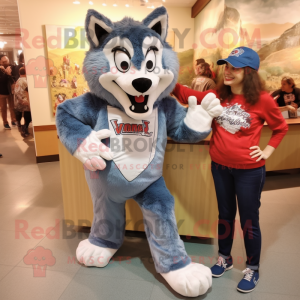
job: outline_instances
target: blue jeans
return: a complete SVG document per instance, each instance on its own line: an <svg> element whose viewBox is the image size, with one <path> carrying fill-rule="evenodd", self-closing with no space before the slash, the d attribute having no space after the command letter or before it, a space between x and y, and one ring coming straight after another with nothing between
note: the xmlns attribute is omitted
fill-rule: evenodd
<svg viewBox="0 0 300 300"><path fill-rule="evenodd" d="M212 162L212 173L214 180L218 204L219 214L218 235L219 251L219 255L225 258L230 257L234 234L235 219L237 207L237 202L239 210L241 226L243 232L247 258L246 264L248 268L255 270L259 268L260 255L261 251L261 233L259 223L259 212L261 193L265 180L265 166L252 169L237 169L231 168Z"/></svg>

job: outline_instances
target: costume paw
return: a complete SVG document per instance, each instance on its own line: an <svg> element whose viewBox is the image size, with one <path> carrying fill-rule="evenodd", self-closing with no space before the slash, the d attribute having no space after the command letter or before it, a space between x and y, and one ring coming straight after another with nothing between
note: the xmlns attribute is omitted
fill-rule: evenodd
<svg viewBox="0 0 300 300"><path fill-rule="evenodd" d="M161 273L161 274L171 287L175 291L183 296L188 297L196 297L205 294L212 284L212 274L210 268L207 267L201 264L191 263L184 268L166 273Z"/></svg>
<svg viewBox="0 0 300 300"><path fill-rule="evenodd" d="M109 129L104 129L97 131L92 131L88 137L82 141L82 142L75 152L73 156L81 161L88 170L92 171L101 170L105 169L106 165L105 160L113 160L113 155L110 149L104 144L100 140L110 137L111 133Z"/></svg>
<svg viewBox="0 0 300 300"><path fill-rule="evenodd" d="M113 255L116 253L117 249L104 248L91 244L88 239L87 239L80 242L76 250L76 254L77 260L87 266L104 267L108 264Z"/></svg>
<svg viewBox="0 0 300 300"><path fill-rule="evenodd" d="M213 93L208 93L204 98L201 103L201 105L197 105L197 98L194 96L190 96L188 99L189 107L184 121L187 126L192 129L199 132L206 132L211 129L211 125L213 118L221 114L224 108L220 104L220 102Z"/></svg>
<svg viewBox="0 0 300 300"><path fill-rule="evenodd" d="M223 110L223 108L220 104L220 100L218 99L214 93L208 93L203 99L201 103L201 105L203 108L212 118L217 117L222 114Z"/></svg>

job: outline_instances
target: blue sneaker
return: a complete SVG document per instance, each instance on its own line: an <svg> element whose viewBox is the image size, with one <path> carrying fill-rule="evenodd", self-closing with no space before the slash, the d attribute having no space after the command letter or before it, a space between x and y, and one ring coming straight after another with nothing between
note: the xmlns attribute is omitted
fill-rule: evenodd
<svg viewBox="0 0 300 300"><path fill-rule="evenodd" d="M226 271L232 269L233 267L232 257L230 256L229 258L225 259L223 257L219 256L217 263L211 268L212 276L215 277L221 277L225 272Z"/></svg>
<svg viewBox="0 0 300 300"><path fill-rule="evenodd" d="M254 290L259 280L259 272L255 270L252 270L248 268L247 268L242 272L244 273L244 277L239 283L237 287L237 290L241 292L246 293L250 292Z"/></svg>

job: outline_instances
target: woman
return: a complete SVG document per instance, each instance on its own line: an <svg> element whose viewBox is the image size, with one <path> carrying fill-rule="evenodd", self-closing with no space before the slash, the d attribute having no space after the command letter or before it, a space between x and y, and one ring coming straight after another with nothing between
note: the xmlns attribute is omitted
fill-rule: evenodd
<svg viewBox="0 0 300 300"><path fill-rule="evenodd" d="M279 107L283 107L287 106L288 108L289 113L290 117L297 117L297 111L293 111L288 107L291 106L297 110L300 105L300 89L295 87L296 86L293 78L286 76L282 78L281 83L281 89L275 91L270 95L275 98L279 106Z"/></svg>
<svg viewBox="0 0 300 300"><path fill-rule="evenodd" d="M265 162L282 140L288 129L286 123L277 107L276 103L270 95L263 91L263 84L258 74L259 58L256 52L246 47L241 47L233 50L227 59L219 60L218 65L226 64L224 72L224 79L217 87L216 91L196 92L177 84L173 93L181 102L186 104L189 96L196 96L199 103L210 92L216 93L223 107L223 113L213 121L213 132L210 144L210 153L212 161L212 174L214 179L219 211L218 239L219 247L219 256L218 261L211 269L214 277L219 277L232 268L233 264L231 253L236 212L236 196L238 204L241 226L244 231L244 240L247 256L246 267L243 278L236 288L242 292L249 292L254 289L259 279L259 265L261 249L261 235L259 223L259 212L261 192L265 181ZM273 132L271 139L265 149L261 150L258 145L264 121L266 121Z"/></svg>
<svg viewBox="0 0 300 300"><path fill-rule="evenodd" d="M204 62L205 63L200 63L200 64L196 66L196 71L197 77L193 79L191 86L192 89L198 91L204 91L212 89L215 89L216 85L212 78L213 77L212 72L208 63Z"/></svg>
<svg viewBox="0 0 300 300"><path fill-rule="evenodd" d="M26 71L24 67L19 68L19 74L20 76L15 86L15 113L16 115L18 128L20 132L22 137L26 137L29 136L28 126L32 120L31 117L30 104L29 100L28 87L26 76ZM24 114L25 125L21 125L22 114Z"/></svg>

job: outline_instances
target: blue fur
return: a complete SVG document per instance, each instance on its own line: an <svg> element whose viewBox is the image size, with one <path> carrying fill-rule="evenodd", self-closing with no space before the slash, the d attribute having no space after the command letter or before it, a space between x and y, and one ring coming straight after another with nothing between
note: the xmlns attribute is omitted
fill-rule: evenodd
<svg viewBox="0 0 300 300"><path fill-rule="evenodd" d="M110 19L109 19L103 15L94 10L90 9L91 10L88 10L85 22L85 28L87 36L87 38L91 46L92 47L96 47L96 46L92 40L88 29L91 16L93 16L102 21L108 26L112 28L113 28L113 24Z"/></svg>
<svg viewBox="0 0 300 300"><path fill-rule="evenodd" d="M191 260L186 253L182 242L178 234L176 220L174 214L174 197L171 195L166 186L163 177L161 177L145 190L139 194L134 198L140 206L143 213L145 229L147 237L152 246L151 252L154 257L155 266L159 273L166 273L170 271L179 269L189 264Z"/></svg>
<svg viewBox="0 0 300 300"><path fill-rule="evenodd" d="M126 179L113 161L106 161L106 168L102 171L92 172L85 170L86 178L92 197L94 212L94 218L89 239L92 244L99 246L117 249L122 245L125 231L125 206L126 200L132 198L136 200L140 206L145 220L145 229L157 272L164 273L182 268L191 262L178 235L174 211L174 199L166 187L162 174L167 136L178 142L198 142L207 136L210 132L197 132L187 127L183 120L188 110L183 107L173 98L169 96L177 81L179 66L177 56L163 39L163 48L162 65L167 73L170 69L175 76L172 82L158 98L154 105L158 113L158 128L155 153L154 157L149 166L132 181ZM56 121L59 138L71 154L75 152L79 145L91 132L109 128L107 106L110 105L123 110L122 106L113 95L103 88L99 82L99 77L102 71L111 69L109 63L102 51L104 46L115 36L127 37L134 47L134 56L132 60L135 66L139 67L145 58L141 50L141 44L146 36L156 36L161 39L157 33L147 27L154 18L166 13L166 9L162 7L155 10L142 22L137 22L130 18L125 18L119 22L113 23L107 18L92 10L88 11L86 22L86 29L92 14L114 30L110 33L104 36L99 46L95 47L88 33L88 38L91 44L91 49L87 52L84 62L84 69L85 77L92 92L73 99L67 100L57 107ZM109 140L106 145L110 146Z"/></svg>
<svg viewBox="0 0 300 300"><path fill-rule="evenodd" d="M167 24L166 33L168 30L168 17L166 8L162 6L162 7L156 9L151 13L143 20L143 24L147 26L155 19L163 15L167 15ZM165 37L164 42L166 38L167 37Z"/></svg>
<svg viewBox="0 0 300 300"><path fill-rule="evenodd" d="M88 32L86 33L91 44L91 48L88 52L84 60L84 72L85 78L88 83L91 92L107 102L111 105L119 108L124 112L124 108L112 94L103 88L99 81L99 76L108 71L110 70L110 65L102 51L106 44L110 42L115 37L128 38L132 44L134 49L134 54L132 61L136 68L140 70L142 61L145 59L142 49L142 43L147 36L155 36L162 42L163 48L162 66L166 71L170 70L174 74L174 78L172 82L158 98L154 104L154 109L160 101L169 95L176 85L178 78L179 64L177 56L168 43L164 40L154 31L147 27L147 26L151 21L159 16L167 13L165 7L160 7L152 12L150 15L141 22L136 21L131 18L127 17L120 21L113 23L108 19L97 12L89 9L86 20L86 30L87 30L90 17L93 15L103 21L114 30L110 34L106 36L102 44L96 47L92 41Z"/></svg>
<svg viewBox="0 0 300 300"><path fill-rule="evenodd" d="M71 154L74 154L77 148L81 143L91 132L95 127L97 120L97 116L100 110L106 109L105 102L90 93L87 93L73 99L67 100L63 103L57 107L56 118L56 124L59 138L64 145Z"/></svg>

